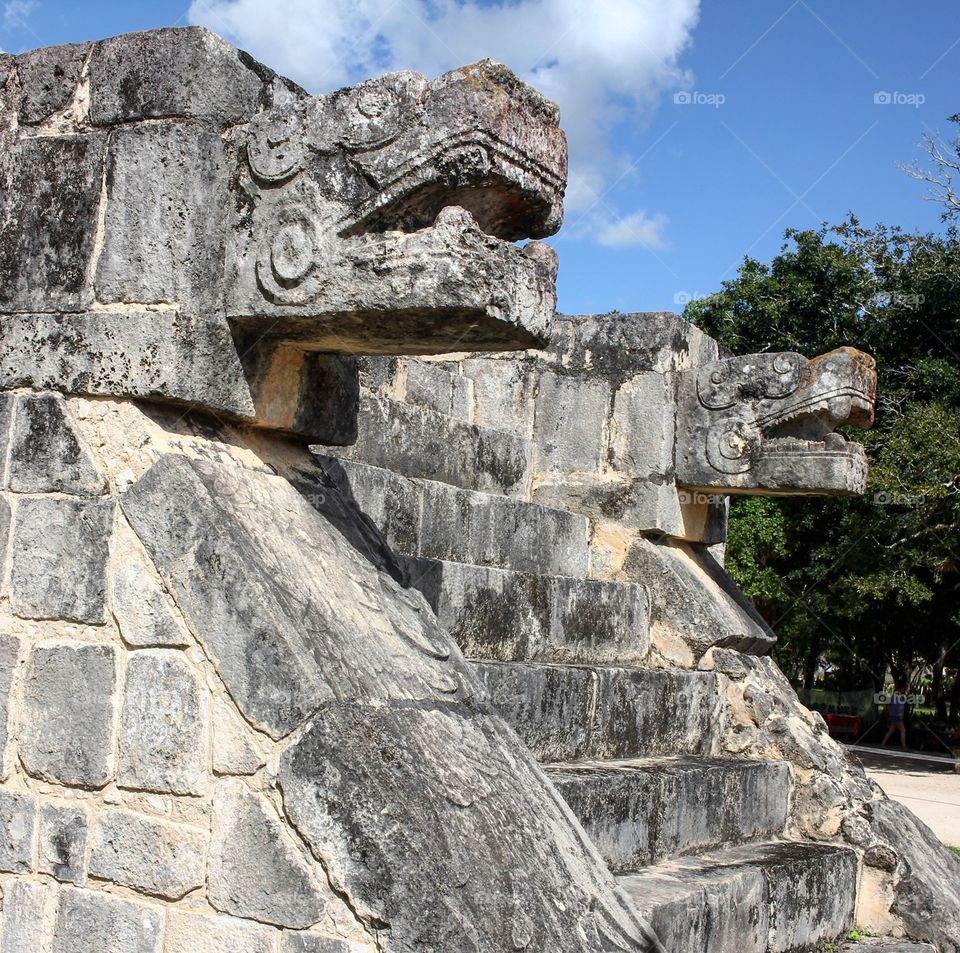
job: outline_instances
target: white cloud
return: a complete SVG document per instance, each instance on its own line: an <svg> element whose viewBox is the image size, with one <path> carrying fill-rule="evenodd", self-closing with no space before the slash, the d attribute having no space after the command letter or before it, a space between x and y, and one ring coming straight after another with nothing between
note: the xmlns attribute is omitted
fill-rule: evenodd
<svg viewBox="0 0 960 953"><path fill-rule="evenodd" d="M3 4L3 19L5 27L10 28L22 25L24 20L33 12L37 5L36 0L7 0Z"/></svg>
<svg viewBox="0 0 960 953"><path fill-rule="evenodd" d="M668 220L663 214L658 213L649 217L644 210L639 211L610 222L600 228L596 235L596 240L602 245L616 249L634 246L640 246L651 249L662 249L668 245L664 233Z"/></svg>
<svg viewBox="0 0 960 953"><path fill-rule="evenodd" d="M567 203L569 210L585 212L595 205L606 184L622 166L623 159L609 141L616 126L621 122L643 123L663 91L691 82L677 60L689 43L699 15L699 0L395 0L192 0L189 19L227 36L259 59L315 92L323 92L392 70L413 69L431 76L488 57L505 63L559 104L571 154L571 184ZM657 231L656 217L645 224L651 236Z"/></svg>

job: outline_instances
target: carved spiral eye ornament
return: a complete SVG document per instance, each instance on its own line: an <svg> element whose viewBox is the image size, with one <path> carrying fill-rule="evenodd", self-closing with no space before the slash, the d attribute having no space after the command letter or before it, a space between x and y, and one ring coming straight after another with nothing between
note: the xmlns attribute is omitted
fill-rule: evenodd
<svg viewBox="0 0 960 953"><path fill-rule="evenodd" d="M250 123L246 145L248 162L255 177L263 183L279 183L287 180L299 172L306 157L307 151L300 115L295 113L274 114L259 121L255 120Z"/></svg>
<svg viewBox="0 0 960 953"><path fill-rule="evenodd" d="M708 429L706 443L707 458L711 466L720 473L735 474L747 472L752 468L759 453L761 438L761 433L756 423L752 421L732 419L725 419L716 422Z"/></svg>
<svg viewBox="0 0 960 953"><path fill-rule="evenodd" d="M735 380L731 380L732 374L731 362L723 361L703 368L697 376L697 391L699 400L704 407L715 410L724 409L733 405L737 399Z"/></svg>
<svg viewBox="0 0 960 953"><path fill-rule="evenodd" d="M771 366L775 376L768 380L765 396L772 399L781 399L788 396L798 389L804 379L805 369L809 366L809 362L800 354L792 352L783 352L774 356Z"/></svg>
<svg viewBox="0 0 960 953"><path fill-rule="evenodd" d="M310 300L316 293L315 282L310 279L314 276L319 250L319 229L317 223L305 213L290 212L283 216L273 236L261 244L256 264L258 280L262 289L268 298L278 303L303 303Z"/></svg>

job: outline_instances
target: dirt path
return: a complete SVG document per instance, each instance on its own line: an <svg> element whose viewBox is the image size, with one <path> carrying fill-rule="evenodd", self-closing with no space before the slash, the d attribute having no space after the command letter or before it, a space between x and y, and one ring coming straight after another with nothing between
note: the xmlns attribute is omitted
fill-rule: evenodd
<svg viewBox="0 0 960 953"><path fill-rule="evenodd" d="M949 846L960 847L960 775L948 766L878 754L855 752L871 778L877 782L889 797L906 805Z"/></svg>

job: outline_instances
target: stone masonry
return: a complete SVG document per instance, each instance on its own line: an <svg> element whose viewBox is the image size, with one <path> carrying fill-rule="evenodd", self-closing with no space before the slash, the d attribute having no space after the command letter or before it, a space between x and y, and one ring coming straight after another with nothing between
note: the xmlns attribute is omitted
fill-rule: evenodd
<svg viewBox="0 0 960 953"><path fill-rule="evenodd" d="M0 59L0 953L643 953L808 953L839 941L854 923L878 927L910 952L915 938L960 951L959 865L910 814L883 798L803 708L767 654L775 638L721 569L728 493L859 493L866 475L862 450L833 432L838 424L870 425L876 388L871 358L846 349L826 355L721 356L712 340L671 314L555 317L556 254L539 240L560 227L567 155L556 107L500 65L484 61L433 79L402 72L314 98L204 29L160 30Z"/></svg>

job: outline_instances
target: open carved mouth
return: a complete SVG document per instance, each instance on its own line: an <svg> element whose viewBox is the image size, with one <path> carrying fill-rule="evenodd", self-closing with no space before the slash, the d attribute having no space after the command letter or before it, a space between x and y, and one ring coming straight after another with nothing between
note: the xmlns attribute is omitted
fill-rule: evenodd
<svg viewBox="0 0 960 953"><path fill-rule="evenodd" d="M547 237L558 231L562 218L563 180L549 169L503 143L478 133L465 137L455 137L428 160L399 168L395 180L379 190L376 196L343 218L340 229L341 236L394 231L408 233L431 227L445 208L460 208L468 212L477 226L487 235L508 242Z"/></svg>
<svg viewBox="0 0 960 953"><path fill-rule="evenodd" d="M765 455L783 455L817 453L846 454L863 454L862 446L843 437L834 429L843 425L867 429L873 422L874 398L870 393L852 388L843 388L837 391L801 402L776 414L774 424L762 418L758 421L764 436L762 447Z"/></svg>
<svg viewBox="0 0 960 953"><path fill-rule="evenodd" d="M556 256L549 246L533 240L521 248L513 242L546 237L560 228L566 171L566 145L556 107L499 65L485 61L430 81L414 73L399 73L289 107L250 125L245 151L250 173L247 187L250 224L241 222L229 314L236 328L256 331L262 317L273 317L272 334L306 349L354 353L439 353L460 350L500 350L536 346L545 338L555 307Z"/></svg>
<svg viewBox="0 0 960 953"><path fill-rule="evenodd" d="M792 352L757 354L725 359L681 373L680 398L682 409L677 422L677 477L681 485L698 489L719 489L732 494L810 494L855 495L865 491L868 464L864 448L835 431L842 426L869 428L873 421L876 390L876 372L873 357L851 348L840 348L811 360Z"/></svg>

